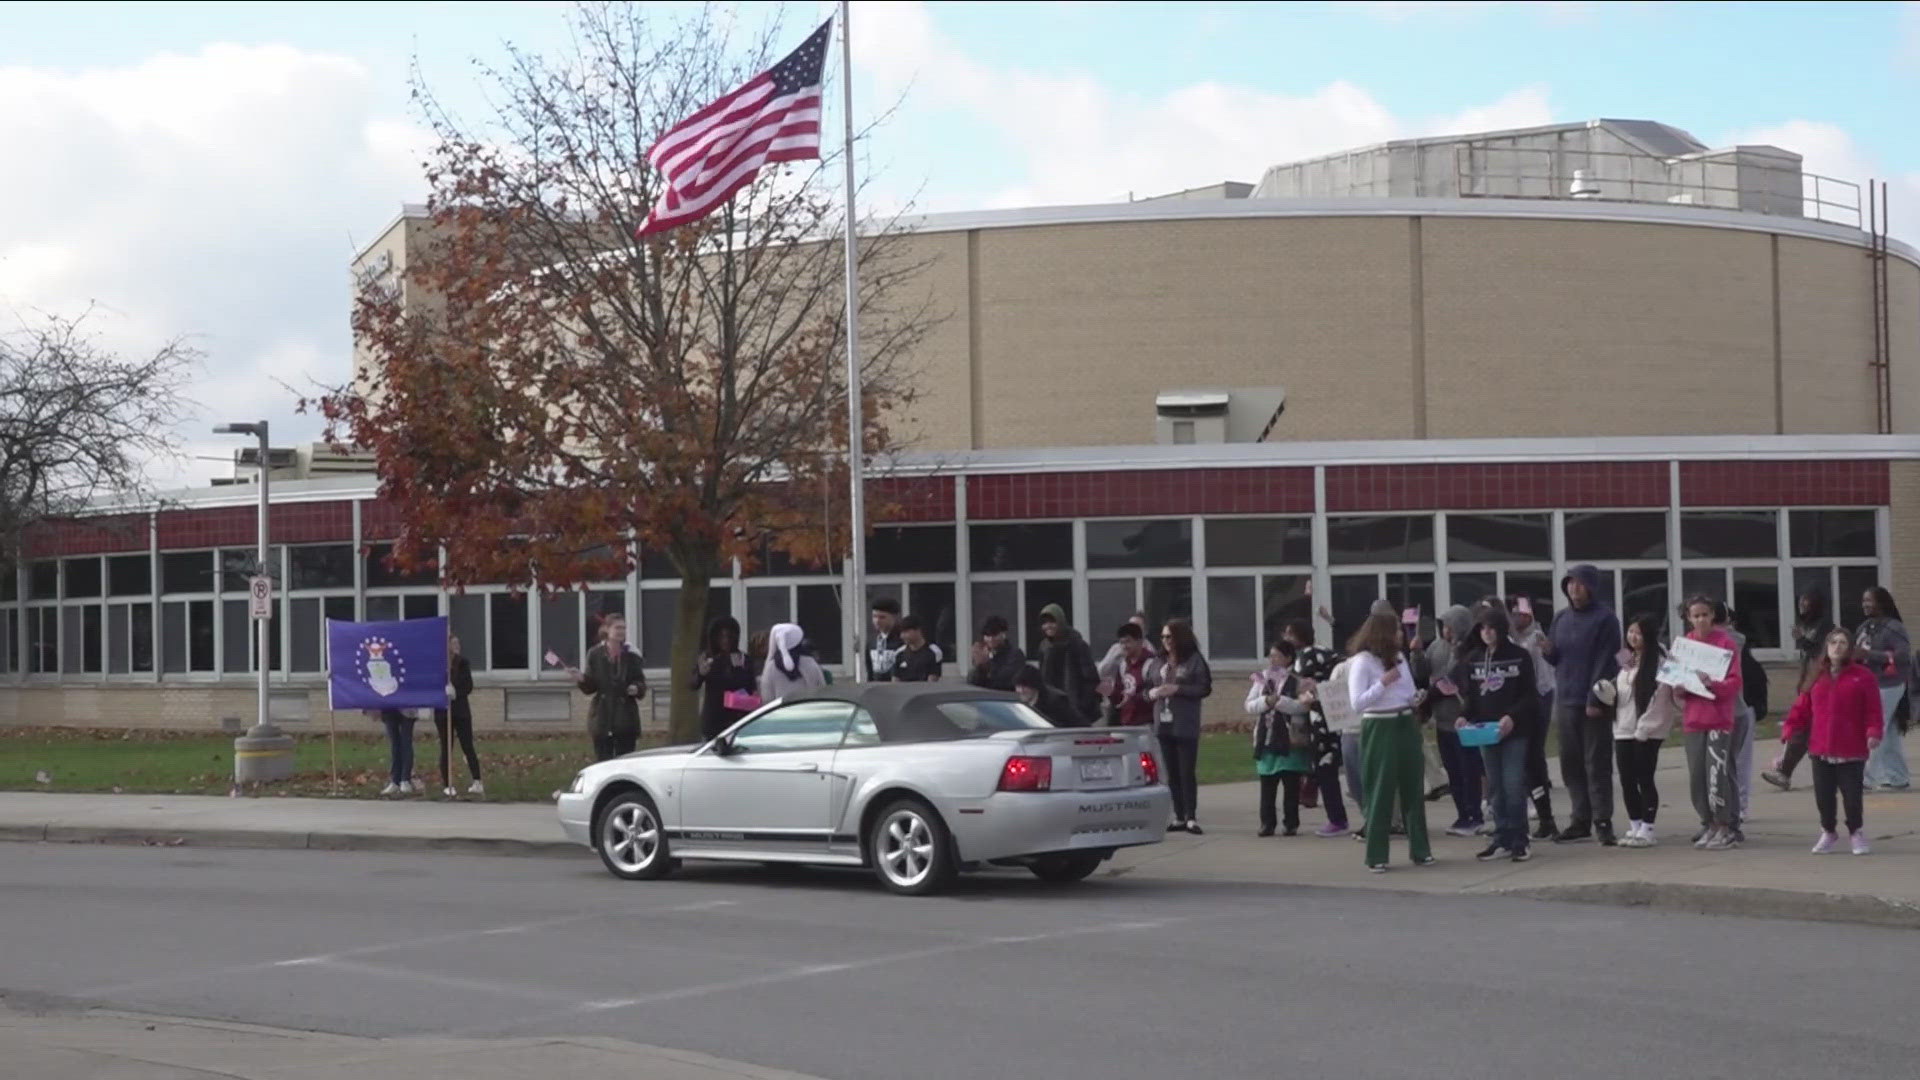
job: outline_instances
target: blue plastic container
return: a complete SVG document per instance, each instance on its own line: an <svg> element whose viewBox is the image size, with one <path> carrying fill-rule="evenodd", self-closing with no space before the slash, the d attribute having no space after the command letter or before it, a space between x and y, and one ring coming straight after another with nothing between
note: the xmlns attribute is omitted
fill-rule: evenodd
<svg viewBox="0 0 1920 1080"><path fill-rule="evenodd" d="M1500 741L1499 723L1477 723L1468 725L1458 731L1461 746L1474 748L1495 745Z"/></svg>

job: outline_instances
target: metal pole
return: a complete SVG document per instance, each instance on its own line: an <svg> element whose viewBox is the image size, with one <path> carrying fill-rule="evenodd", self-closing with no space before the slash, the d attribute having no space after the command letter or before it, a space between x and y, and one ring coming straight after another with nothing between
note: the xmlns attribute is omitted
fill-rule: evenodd
<svg viewBox="0 0 1920 1080"><path fill-rule="evenodd" d="M852 114L850 11L850 0L842 0L839 6L842 36L844 149L845 163L845 240L846 346L848 410L849 415L848 456L850 479L850 553L848 565L848 617L854 630L852 638L854 683L864 682L866 591L864 581L865 535L863 475L864 414L858 343L858 295L855 197L854 124Z"/></svg>
<svg viewBox="0 0 1920 1080"><path fill-rule="evenodd" d="M257 556L258 572L261 576L271 578L268 562L269 540L269 478L270 474L268 421L260 420L258 426L259 448L259 504L257 516ZM257 721L254 735L259 736L269 734L269 676L271 619L260 619L255 630L258 651L257 664Z"/></svg>

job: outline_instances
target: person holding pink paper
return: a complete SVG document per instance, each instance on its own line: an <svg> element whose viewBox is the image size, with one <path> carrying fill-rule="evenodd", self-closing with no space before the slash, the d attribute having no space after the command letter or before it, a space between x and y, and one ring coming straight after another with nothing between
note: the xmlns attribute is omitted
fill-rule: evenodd
<svg viewBox="0 0 1920 1080"><path fill-rule="evenodd" d="M736 619L722 616L708 626L704 649L698 659L690 683L690 689L702 692L701 724L703 740L712 740L747 714L755 683L754 674L745 653L739 650L740 629Z"/></svg>

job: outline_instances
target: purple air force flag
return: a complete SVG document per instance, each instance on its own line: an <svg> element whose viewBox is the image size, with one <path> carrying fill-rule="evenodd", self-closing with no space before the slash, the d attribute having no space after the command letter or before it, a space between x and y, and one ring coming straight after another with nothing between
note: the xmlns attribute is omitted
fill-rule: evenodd
<svg viewBox="0 0 1920 1080"><path fill-rule="evenodd" d="M448 622L444 616L400 621L360 623L327 620L330 706L334 710L373 709L447 708Z"/></svg>

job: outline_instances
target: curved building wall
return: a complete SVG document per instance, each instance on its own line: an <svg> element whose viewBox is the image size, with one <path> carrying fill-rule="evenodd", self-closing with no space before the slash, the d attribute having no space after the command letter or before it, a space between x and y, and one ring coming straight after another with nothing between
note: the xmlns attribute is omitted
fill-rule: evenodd
<svg viewBox="0 0 1920 1080"><path fill-rule="evenodd" d="M1206 217L1206 206L1085 208L929 218L916 241L933 261L927 280L937 309L949 314L922 353L928 372L911 423L928 450L1151 443L1156 395L1169 389L1285 386L1289 405L1274 437L1291 440L1428 437L1870 433L1875 430L1869 262L1858 230L1690 208L1404 199L1406 211L1349 202L1317 212L1264 209L1235 199ZM1890 259L1895 432L1920 430L1920 271L1905 250Z"/></svg>

